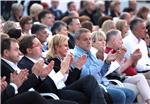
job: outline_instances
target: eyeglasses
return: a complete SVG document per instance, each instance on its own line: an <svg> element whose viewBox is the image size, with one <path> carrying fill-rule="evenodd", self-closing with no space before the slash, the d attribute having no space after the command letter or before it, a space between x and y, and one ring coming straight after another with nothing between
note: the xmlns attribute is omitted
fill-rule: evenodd
<svg viewBox="0 0 150 104"><path fill-rule="evenodd" d="M32 22L28 22L25 24L34 24Z"/></svg>
<svg viewBox="0 0 150 104"><path fill-rule="evenodd" d="M32 48L41 47L43 45L41 43L37 43L35 44L34 45L33 43Z"/></svg>
<svg viewBox="0 0 150 104"><path fill-rule="evenodd" d="M24 24L33 24L33 22L32 21L28 21Z"/></svg>
<svg viewBox="0 0 150 104"><path fill-rule="evenodd" d="M55 19L55 16L46 16L46 18L51 19Z"/></svg>

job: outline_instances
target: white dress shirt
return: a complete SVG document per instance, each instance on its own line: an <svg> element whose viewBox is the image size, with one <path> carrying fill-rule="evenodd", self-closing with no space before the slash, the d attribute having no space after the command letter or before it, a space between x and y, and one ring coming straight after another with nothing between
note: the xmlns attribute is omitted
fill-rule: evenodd
<svg viewBox="0 0 150 104"><path fill-rule="evenodd" d="M142 54L142 56L137 63L136 68L139 72L144 71L150 70L150 62L148 57L148 53L145 41L141 39L140 40L136 38L133 34L134 33L130 33L129 35L128 33L128 37L127 35L123 40L123 44L126 49L127 49L127 51L125 55L126 58L129 58L132 53L137 49L139 48Z"/></svg>
<svg viewBox="0 0 150 104"><path fill-rule="evenodd" d="M17 85L11 82L10 85L14 88L15 92L16 95L18 93L18 89Z"/></svg>

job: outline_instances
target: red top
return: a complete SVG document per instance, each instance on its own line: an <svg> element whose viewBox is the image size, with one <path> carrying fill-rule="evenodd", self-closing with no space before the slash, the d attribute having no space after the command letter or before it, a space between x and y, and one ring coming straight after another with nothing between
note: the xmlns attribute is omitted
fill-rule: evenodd
<svg viewBox="0 0 150 104"><path fill-rule="evenodd" d="M131 65L122 73L124 73L129 76L132 76L137 74L136 68ZM106 47L105 49L105 53L108 54L112 49L112 52L113 54L117 52L117 51L109 47ZM125 59L125 61L126 61L126 60Z"/></svg>

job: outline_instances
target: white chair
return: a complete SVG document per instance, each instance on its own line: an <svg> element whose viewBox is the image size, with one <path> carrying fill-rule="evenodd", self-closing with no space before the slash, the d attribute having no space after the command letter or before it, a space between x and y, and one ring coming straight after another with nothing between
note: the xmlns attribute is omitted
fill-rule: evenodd
<svg viewBox="0 0 150 104"><path fill-rule="evenodd" d="M40 93L41 96L46 97L51 97L55 100L59 100L59 98L56 94L52 93Z"/></svg>

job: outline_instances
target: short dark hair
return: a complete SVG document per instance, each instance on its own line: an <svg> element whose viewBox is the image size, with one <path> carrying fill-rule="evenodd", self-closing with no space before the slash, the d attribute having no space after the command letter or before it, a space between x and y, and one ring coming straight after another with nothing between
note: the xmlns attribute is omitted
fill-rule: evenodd
<svg viewBox="0 0 150 104"><path fill-rule="evenodd" d="M126 8L122 11L125 12L129 12L127 13L134 12L134 9L130 8Z"/></svg>
<svg viewBox="0 0 150 104"><path fill-rule="evenodd" d="M72 23L73 19L78 19L78 17L73 17L69 16L61 20L63 21L68 25L70 25Z"/></svg>
<svg viewBox="0 0 150 104"><path fill-rule="evenodd" d="M46 28L47 28L47 26L43 24L33 24L31 29L31 33L34 34L35 34L40 31Z"/></svg>
<svg viewBox="0 0 150 104"><path fill-rule="evenodd" d="M81 27L83 28L87 28L88 29L92 32L93 28L93 23L89 21L85 21L81 23Z"/></svg>
<svg viewBox="0 0 150 104"><path fill-rule="evenodd" d="M67 8L69 9L71 4L75 3L73 2L75 1L71 1L67 3Z"/></svg>
<svg viewBox="0 0 150 104"><path fill-rule="evenodd" d="M32 36L26 36L21 39L19 43L21 53L22 52L25 56L27 53L27 48L31 48L33 44L33 40L36 38L33 34Z"/></svg>
<svg viewBox="0 0 150 104"><path fill-rule="evenodd" d="M56 20L51 29L51 31L53 35L56 34L56 30L60 31L63 26L67 27L67 24L65 22L61 21L58 20L57 22Z"/></svg>
<svg viewBox="0 0 150 104"><path fill-rule="evenodd" d="M102 16L98 18L98 24L99 28L101 28L103 23L107 20L112 20L114 19L110 16Z"/></svg>
<svg viewBox="0 0 150 104"><path fill-rule="evenodd" d="M44 10L40 12L38 16L38 19L41 23L41 19L45 18L46 14L53 14L51 12L47 10Z"/></svg>
<svg viewBox="0 0 150 104"><path fill-rule="evenodd" d="M15 42L18 43L18 41L16 39L12 38L2 38L1 41L1 53L2 57L4 54L4 50L7 50L5 49L9 50L11 47L11 42Z"/></svg>
<svg viewBox="0 0 150 104"><path fill-rule="evenodd" d="M150 21L148 21L146 25L146 29L149 31L147 31L149 36L150 36Z"/></svg>
<svg viewBox="0 0 150 104"><path fill-rule="evenodd" d="M25 16L21 18L19 23L22 28L23 28L25 24L26 24L33 19L32 18L31 16Z"/></svg>
<svg viewBox="0 0 150 104"><path fill-rule="evenodd" d="M8 34L10 38L12 38L19 39L21 35L21 29L20 29L13 28L9 30L7 34Z"/></svg>

